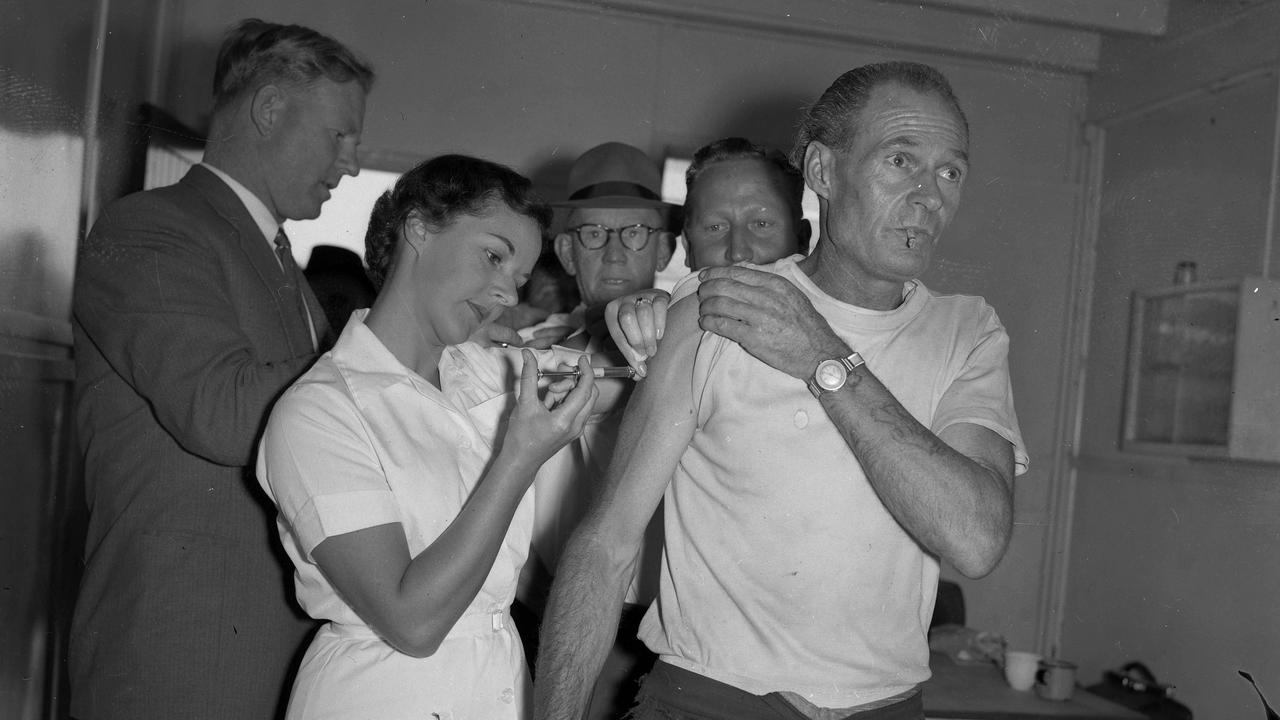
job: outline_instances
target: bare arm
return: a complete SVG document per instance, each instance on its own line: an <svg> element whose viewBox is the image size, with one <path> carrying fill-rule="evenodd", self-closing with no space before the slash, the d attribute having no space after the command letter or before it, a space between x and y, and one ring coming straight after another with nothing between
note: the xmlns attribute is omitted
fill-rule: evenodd
<svg viewBox="0 0 1280 720"><path fill-rule="evenodd" d="M936 435L917 421L865 365L855 369L842 390L824 394L821 403L864 468L866 476L888 510L917 541L970 577L980 577L994 568L1007 546L1012 524L1013 449L1010 443L986 428L970 424L952 425ZM736 341L757 358L805 383L822 360L849 355L853 350L839 338L803 294L784 278L743 267L709 269L699 290L701 327Z"/></svg>
<svg viewBox="0 0 1280 720"><path fill-rule="evenodd" d="M918 422L864 365L855 370L842 390L824 394L821 403L864 468L867 478L888 510L922 545L952 563L960 572L972 578L988 574L1003 555L1010 535L1012 520L1013 449L1009 442L989 429L971 423L948 426L936 435Z"/></svg>
<svg viewBox="0 0 1280 720"><path fill-rule="evenodd" d="M327 538L311 554L337 590L363 620L399 651L418 657L431 656L480 590L499 550L515 512L538 467L561 446L581 433L596 392L588 373L557 407L546 409L536 393L536 364L526 351L519 399L501 448L490 467L449 527L421 553L411 558L400 523L385 524Z"/></svg>
<svg viewBox="0 0 1280 720"><path fill-rule="evenodd" d="M535 719L578 720L585 709L595 680L615 635L622 602L648 524L693 433L695 421L689 370L701 334L696 326L696 305L691 301L673 306L662 352L654 357L648 378L638 384L622 421L617 446L601 488L567 545L559 563L542 632L535 689Z"/></svg>

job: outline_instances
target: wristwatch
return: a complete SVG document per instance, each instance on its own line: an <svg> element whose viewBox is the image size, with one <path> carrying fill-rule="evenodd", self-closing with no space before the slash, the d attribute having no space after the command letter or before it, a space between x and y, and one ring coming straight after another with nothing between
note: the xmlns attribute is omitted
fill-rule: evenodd
<svg viewBox="0 0 1280 720"><path fill-rule="evenodd" d="M856 350L846 357L825 360L819 363L812 378L806 384L814 397L820 399L824 393L837 391L845 385L849 373L866 362Z"/></svg>

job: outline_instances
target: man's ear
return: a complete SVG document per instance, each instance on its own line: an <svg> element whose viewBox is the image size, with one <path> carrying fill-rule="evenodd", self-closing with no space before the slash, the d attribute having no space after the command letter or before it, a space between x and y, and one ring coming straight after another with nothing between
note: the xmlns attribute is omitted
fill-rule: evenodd
<svg viewBox="0 0 1280 720"><path fill-rule="evenodd" d="M659 233L656 263L655 268L662 269L666 267L672 257L675 238L672 232L663 230Z"/></svg>
<svg viewBox="0 0 1280 720"><path fill-rule="evenodd" d="M684 261L686 266L689 270L693 270L691 249L689 241L686 235L682 232L679 239L683 246L685 254Z"/></svg>
<svg viewBox="0 0 1280 720"><path fill-rule="evenodd" d="M251 120L259 135L264 137L270 136L281 123L287 102L287 98L282 88L273 84L268 84L257 89L251 98L250 111Z"/></svg>
<svg viewBox="0 0 1280 720"><path fill-rule="evenodd" d="M830 195L836 157L834 151L823 143L816 141L811 141L805 151L803 163L801 168L806 184L823 200L829 199Z"/></svg>
<svg viewBox="0 0 1280 720"><path fill-rule="evenodd" d="M571 276L576 276L577 272L576 265L573 253L573 239L571 235L567 233L558 233L554 242L554 247L556 255L566 273Z"/></svg>

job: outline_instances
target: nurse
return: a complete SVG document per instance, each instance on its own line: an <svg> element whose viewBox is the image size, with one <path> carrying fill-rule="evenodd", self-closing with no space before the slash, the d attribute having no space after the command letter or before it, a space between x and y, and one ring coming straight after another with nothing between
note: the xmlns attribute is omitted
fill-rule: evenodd
<svg viewBox="0 0 1280 720"><path fill-rule="evenodd" d="M278 526L285 548L295 565L297 597L310 616L326 621L307 650L290 699L289 720L328 718L516 718L528 715L528 672L509 609L529 546L533 512L530 485L540 464L582 431L597 394L585 357L579 361L583 379L538 391L537 360L528 350L518 359L466 342L482 323L513 305L538 256L551 211L532 194L530 182L503 165L452 154L429 160L403 176L375 205L366 239L369 273L380 289L372 308L355 312L336 344L276 403L260 446L257 476L279 509Z"/></svg>

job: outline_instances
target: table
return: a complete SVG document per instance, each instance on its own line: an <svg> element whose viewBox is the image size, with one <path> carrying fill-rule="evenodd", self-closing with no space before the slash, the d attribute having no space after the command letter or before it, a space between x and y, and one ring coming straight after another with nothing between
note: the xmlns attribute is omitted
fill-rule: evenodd
<svg viewBox="0 0 1280 720"><path fill-rule="evenodd" d="M1146 720L1146 716L1097 696L1077 686L1070 700L1064 702L1041 699L1034 690L1025 692L1015 691L1006 684L1001 670L993 665L977 665L957 664L944 654L934 653L931 657L932 678L923 684L923 701L926 717L932 720Z"/></svg>

